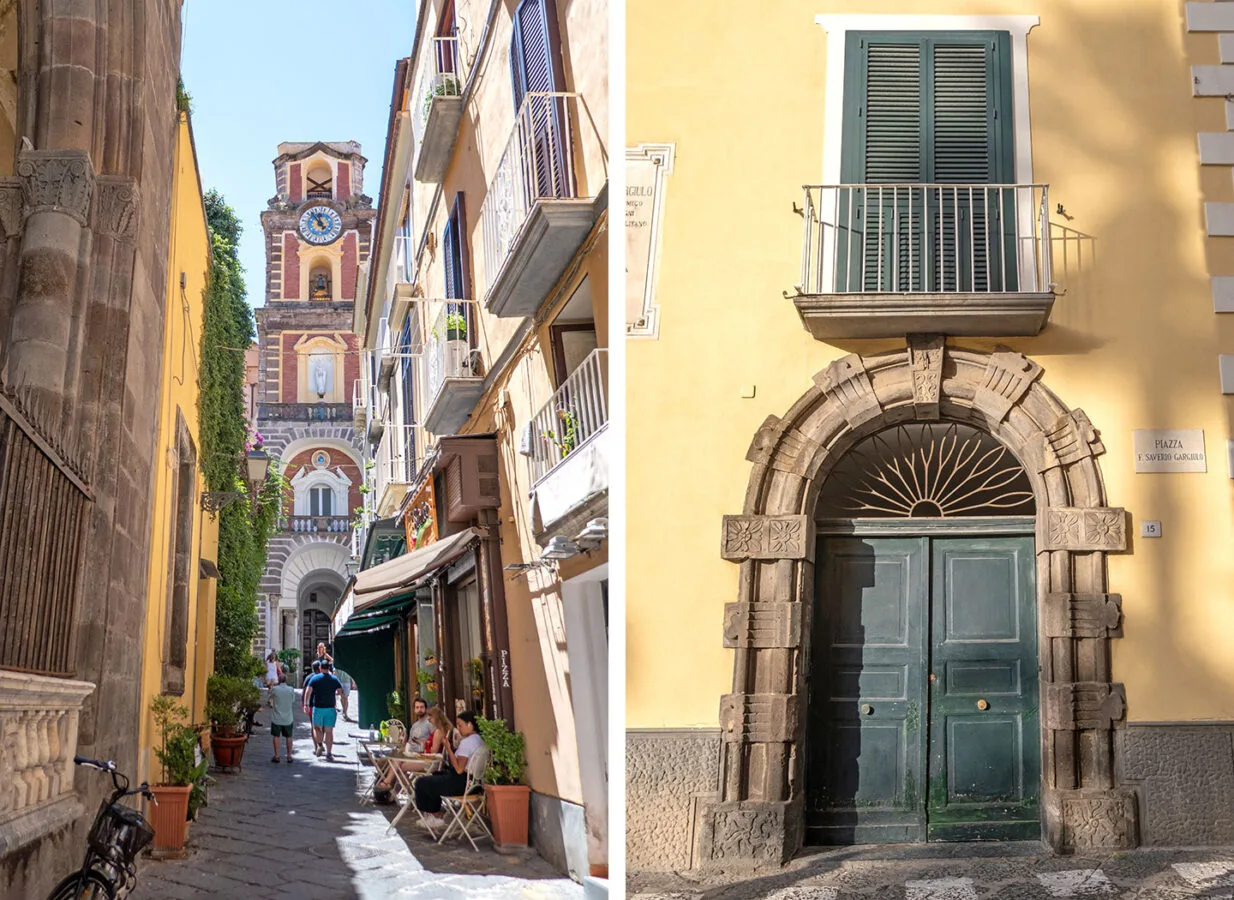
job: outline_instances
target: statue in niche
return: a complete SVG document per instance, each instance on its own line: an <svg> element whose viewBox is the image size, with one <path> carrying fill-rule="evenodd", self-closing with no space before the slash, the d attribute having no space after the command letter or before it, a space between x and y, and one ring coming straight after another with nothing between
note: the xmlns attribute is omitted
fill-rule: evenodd
<svg viewBox="0 0 1234 900"><path fill-rule="evenodd" d="M327 275L323 273L317 273L312 276L310 288L310 299L331 299L330 287Z"/></svg>
<svg viewBox="0 0 1234 900"><path fill-rule="evenodd" d="M322 400L330 388L330 373L331 360L323 356L313 356L310 361L309 381L312 389L317 395Z"/></svg>

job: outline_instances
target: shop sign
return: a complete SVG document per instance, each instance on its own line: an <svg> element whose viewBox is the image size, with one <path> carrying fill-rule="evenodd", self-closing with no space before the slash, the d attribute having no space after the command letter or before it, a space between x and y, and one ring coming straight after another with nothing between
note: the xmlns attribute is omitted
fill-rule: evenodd
<svg viewBox="0 0 1234 900"><path fill-rule="evenodd" d="M1203 429L1140 429L1132 431L1135 455L1135 472L1140 473L1203 473L1207 471Z"/></svg>
<svg viewBox="0 0 1234 900"><path fill-rule="evenodd" d="M415 495L404 513L404 524L407 546L409 551L427 546L438 539L438 534L433 479L430 473L425 479L424 483Z"/></svg>

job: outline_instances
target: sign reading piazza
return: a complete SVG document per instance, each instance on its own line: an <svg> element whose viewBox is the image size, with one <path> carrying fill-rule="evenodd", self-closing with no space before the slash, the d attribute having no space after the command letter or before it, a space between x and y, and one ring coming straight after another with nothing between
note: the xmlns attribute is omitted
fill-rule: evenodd
<svg viewBox="0 0 1234 900"><path fill-rule="evenodd" d="M1135 458L1135 472L1140 473L1203 473L1207 471L1203 429L1138 429L1133 431Z"/></svg>

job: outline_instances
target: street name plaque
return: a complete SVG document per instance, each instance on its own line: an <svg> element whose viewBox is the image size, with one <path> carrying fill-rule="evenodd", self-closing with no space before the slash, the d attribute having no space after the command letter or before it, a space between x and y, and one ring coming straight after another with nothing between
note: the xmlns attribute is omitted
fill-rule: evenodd
<svg viewBox="0 0 1234 900"><path fill-rule="evenodd" d="M1203 429L1138 429L1133 431L1133 439L1135 455L1135 472L1140 473L1203 473L1207 471Z"/></svg>

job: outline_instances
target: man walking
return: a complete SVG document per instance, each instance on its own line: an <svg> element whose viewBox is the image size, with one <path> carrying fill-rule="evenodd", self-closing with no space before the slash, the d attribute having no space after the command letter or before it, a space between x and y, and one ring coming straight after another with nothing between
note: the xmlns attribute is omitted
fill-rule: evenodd
<svg viewBox="0 0 1234 900"><path fill-rule="evenodd" d="M312 709L311 713L315 742L319 740L323 743L327 762L333 762L333 728L337 722L336 698L342 695L343 690L341 682L332 674L332 664L324 663L321 667L321 672L306 682L304 707L307 714L310 703ZM319 743L314 752L320 757L323 748Z"/></svg>
<svg viewBox="0 0 1234 900"><path fill-rule="evenodd" d="M409 731L409 738L415 750L422 751L426 741L433 733L434 727L428 716L428 709L426 701L420 697L416 697L413 702L413 714L414 718Z"/></svg>
<svg viewBox="0 0 1234 900"><path fill-rule="evenodd" d="M273 763L279 763L279 737L285 737L286 753L286 762L290 764L293 760L292 748L294 689L287 683L285 673L279 671L277 683L270 689L268 704L272 709L271 718L271 732L274 750Z"/></svg>
<svg viewBox="0 0 1234 900"><path fill-rule="evenodd" d="M302 710L306 716L311 716L314 705L311 685L315 678L319 677L321 673L321 662L314 659L310 672L306 677L303 687L302 696ZM320 757L322 741L321 729L313 722L312 729L312 737L315 755Z"/></svg>

